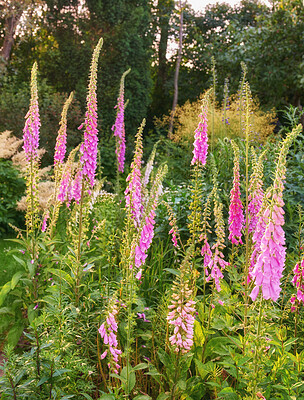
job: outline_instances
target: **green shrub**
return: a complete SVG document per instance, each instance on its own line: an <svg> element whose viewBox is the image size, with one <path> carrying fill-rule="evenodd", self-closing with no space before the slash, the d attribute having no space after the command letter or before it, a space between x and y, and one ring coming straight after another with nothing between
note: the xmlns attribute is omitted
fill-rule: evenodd
<svg viewBox="0 0 304 400"><path fill-rule="evenodd" d="M10 229L9 224L20 226L21 223L22 225L23 217L22 213L16 210L16 205L18 200L23 196L25 189L25 183L24 179L20 176L19 171L13 166L12 161L8 160L0 159L0 236L7 233Z"/></svg>

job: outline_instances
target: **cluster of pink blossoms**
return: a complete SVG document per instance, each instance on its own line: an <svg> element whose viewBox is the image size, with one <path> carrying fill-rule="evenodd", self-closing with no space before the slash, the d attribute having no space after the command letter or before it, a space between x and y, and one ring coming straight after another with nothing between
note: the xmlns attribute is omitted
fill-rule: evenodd
<svg viewBox="0 0 304 400"><path fill-rule="evenodd" d="M206 235L201 235L203 236L199 239L204 241L204 243L201 250L201 254L203 258L205 272L207 277L209 275L208 268L207 268L212 259L212 252Z"/></svg>
<svg viewBox="0 0 304 400"><path fill-rule="evenodd" d="M281 290L280 283L285 263L286 250L284 246L285 242L285 234L282 227L284 225L283 208L284 203L282 198L283 184L281 181L279 185L275 184L273 197L272 201L273 205L265 210L263 216L267 222L266 228L262 237L257 239L260 241L260 251L255 265L251 272L251 276L255 278L255 286L250 296L254 302L258 294L261 285L264 299L271 299L275 301L278 299Z"/></svg>
<svg viewBox="0 0 304 400"><path fill-rule="evenodd" d="M205 268L207 278L206 279L207 283L208 282L212 279L214 279L217 291L220 292L221 290L220 281L223 277L223 273L222 272L229 263L224 260L224 256L216 242L212 247L212 250L214 250L214 252L212 257L208 264L207 268ZM208 268L212 271L210 273L209 275Z"/></svg>
<svg viewBox="0 0 304 400"><path fill-rule="evenodd" d="M141 181L141 164L143 151L142 148L142 133L144 126L145 122L144 120L137 134L136 145L134 158L131 164L131 171L126 180L129 184L126 189L125 192L126 207L130 209L131 215L134 221L135 227L139 228L141 218L142 214L142 204Z"/></svg>
<svg viewBox="0 0 304 400"><path fill-rule="evenodd" d="M186 352L190 351L193 344L193 336L194 334L193 329L194 325L195 301L191 300L187 300L186 295L184 298L179 294L175 292L172 296L172 300L170 305L167 307L171 310L168 314L167 319L169 324L174 326L173 335L169 339L170 343L174 348L175 352L188 353ZM186 293L190 291L186 289Z"/></svg>
<svg viewBox="0 0 304 400"><path fill-rule="evenodd" d="M131 70L127 70L123 75L121 79L120 91L117 105L114 107L117 108L117 114L116 118L115 123L112 127L112 131L114 132L114 135L117 139L115 152L117 156L118 166L118 172L124 172L125 152L126 147L125 142L125 135L124 112L124 106L125 108L124 99L124 81L125 75Z"/></svg>
<svg viewBox="0 0 304 400"><path fill-rule="evenodd" d="M193 158L191 162L191 165L195 164L196 161L201 162L202 166L206 164L207 153L208 149L208 136L207 132L208 128L208 122L207 115L208 103L207 99L203 99L202 111L200 115L199 114L200 119L201 119L195 132L194 139L195 137L194 143Z"/></svg>
<svg viewBox="0 0 304 400"><path fill-rule="evenodd" d="M82 177L89 182L90 186L93 187L95 183L95 174L97 166L97 147L98 143L97 114L97 96L96 92L97 70L98 59L102 44L102 39L100 39L95 49L93 54L90 72L90 79L87 98L87 109L85 114L84 129L84 140L80 148L81 156L80 161L82 165ZM82 180L79 178L76 182L77 185Z"/></svg>
<svg viewBox="0 0 304 400"><path fill-rule="evenodd" d="M37 76L37 63L35 62L32 69L31 78L31 98L29 110L25 117L26 118L25 125L23 131L23 138L24 142L23 147L28 162L34 161L38 161L38 155L37 151L39 146L39 141L40 121L38 101Z"/></svg>
<svg viewBox="0 0 304 400"><path fill-rule="evenodd" d="M70 189L71 179L71 167L67 167L66 171L64 172L62 177L61 182L59 189L58 196L58 200L63 203L67 199L68 195L71 191Z"/></svg>
<svg viewBox="0 0 304 400"><path fill-rule="evenodd" d="M255 175L250 179L249 190L249 199L248 197L249 202L248 206L249 218L249 225L248 229L249 233L255 232L257 226L258 220L258 215L261 209L263 201L264 196L263 187L263 182L260 176L256 176Z"/></svg>
<svg viewBox="0 0 304 400"><path fill-rule="evenodd" d="M112 303L109 308L106 318L105 322L103 322L98 330L104 343L108 348L108 349L103 352L100 359L104 359L109 354L110 360L108 366L111 371L117 374L120 368L119 361L119 356L122 352L118 347L117 337L116 335L118 328L117 321L116 323L115 317L118 312L117 305L114 303Z"/></svg>
<svg viewBox="0 0 304 400"><path fill-rule="evenodd" d="M233 243L237 245L242 243L241 237L245 219L244 221L243 206L240 197L240 189L239 158L239 149L233 141L232 143L235 155L234 162L234 170L233 188L231 189L230 198L229 217L228 221L229 225L229 239Z"/></svg>
<svg viewBox="0 0 304 400"><path fill-rule="evenodd" d="M73 99L73 92L72 92L67 100L64 105L61 118L59 131L58 134L56 141L55 148L54 161L54 165L58 164L62 164L64 161L65 156L66 152L67 134L67 114L68 108L70 105Z"/></svg>
<svg viewBox="0 0 304 400"><path fill-rule="evenodd" d="M297 291L296 295L292 296L290 301L292 305L291 310L292 312L296 311L296 307L294 305L296 301L297 300L298 300L298 304L304 304L304 257L301 262L296 264L294 270L293 269L294 275L292 282L293 286L297 289Z"/></svg>
<svg viewBox="0 0 304 400"><path fill-rule="evenodd" d="M44 217L42 224L41 231L44 232L46 231L47 225L47 221L49 217L49 212L47 211Z"/></svg>
<svg viewBox="0 0 304 400"><path fill-rule="evenodd" d="M287 135L282 144L277 162L275 176L273 184L264 197L264 202L261 210L259 214L259 218L253 239L255 242L255 253L256 262L250 274L254 281L254 288L250 295L253 301L257 298L261 286L264 300L271 299L276 302L281 292L280 281L285 265L286 250L285 245L285 234L282 226L284 225L283 194L286 169L286 159L289 147L294 139L302 129L300 125Z"/></svg>
<svg viewBox="0 0 304 400"><path fill-rule="evenodd" d="M169 234L172 234L172 240L174 247L178 247L177 238L177 233L173 223L173 221L170 221L169 223L172 227L169 232Z"/></svg>
<svg viewBox="0 0 304 400"><path fill-rule="evenodd" d="M207 277L206 280L208 282L212 279L214 279L217 291L221 291L220 281L223 277L222 270L224 270L229 263L224 260L224 255L221 250L225 247L224 243L225 237L225 233L223 217L222 212L223 205L218 200L216 194L215 196L214 212L216 224L216 232L217 240L213 245L211 249L207 241L207 238L205 238L205 244L202 249L202 255L204 256L205 262L209 261L205 268L205 272Z"/></svg>
<svg viewBox="0 0 304 400"><path fill-rule="evenodd" d="M135 246L135 265L137 268L141 268L139 267L144 264L147 257L147 251L149 248L152 242L154 235L154 229L155 219L154 221L155 213L154 209L155 210L157 204L156 200L153 205L152 209L149 215L145 219L145 223L141 231L139 244Z"/></svg>

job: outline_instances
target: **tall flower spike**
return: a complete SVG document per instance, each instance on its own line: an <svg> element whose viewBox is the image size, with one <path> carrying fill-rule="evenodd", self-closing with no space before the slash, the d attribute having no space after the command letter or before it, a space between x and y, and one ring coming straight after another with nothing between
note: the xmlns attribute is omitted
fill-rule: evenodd
<svg viewBox="0 0 304 400"><path fill-rule="evenodd" d="M261 239L260 253L251 274L254 279L255 286L250 295L253 301L257 298L260 286L262 289L262 294L264 299L268 299L277 300L281 292L280 281L285 265L285 258L286 254L285 243L285 234L282 227L284 225L283 194L286 169L286 159L289 148L292 142L302 129L302 125L298 125L292 132L287 135L282 144L276 166L276 170L273 185L266 191L266 209L261 217L265 218L265 222L266 228Z"/></svg>
<svg viewBox="0 0 304 400"><path fill-rule="evenodd" d="M169 217L169 224L171 227L170 231L169 232L169 236L171 233L172 237L172 240L174 247L179 248L177 240L178 238L180 241L179 229L178 231L177 221L173 211L170 205L166 202L164 202L165 205L167 209Z"/></svg>
<svg viewBox="0 0 304 400"><path fill-rule="evenodd" d="M72 198L72 189L73 171L73 167L75 156L77 152L79 149L80 145L79 145L71 151L65 164L62 169L62 171L59 184L58 183L59 188L58 191L57 200L62 203L66 201L67 201L67 205L69 206L70 201Z"/></svg>
<svg viewBox="0 0 304 400"><path fill-rule="evenodd" d="M156 153L157 146L159 142L159 141L154 144L153 149L150 156L145 169L145 174L143 178L143 187L147 187L147 186L149 182L150 176L153 169L153 165Z"/></svg>
<svg viewBox="0 0 304 400"><path fill-rule="evenodd" d="M145 124L145 118L138 130L136 137L135 151L134 158L131 164L131 171L126 180L129 183L125 191L126 207L129 211L129 215L134 221L135 227L139 228L142 212L142 199L141 176L141 167L143 151L142 146L142 135Z"/></svg>
<svg viewBox="0 0 304 400"><path fill-rule="evenodd" d="M208 150L208 120L207 116L208 108L208 96L206 95L202 102L202 110L200 116L199 114L200 121L197 128L195 131L194 139L195 137L194 144L193 157L190 165L196 164L194 163L199 162L204 166L206 163L207 154Z"/></svg>
<svg viewBox="0 0 304 400"><path fill-rule="evenodd" d="M135 248L135 267L140 268L144 264L147 257L147 252L152 242L154 236L155 212L158 202L158 198L160 194L159 188L165 175L167 171L167 166L165 166L160 168L155 178L150 194L150 198L149 202L145 211L146 216L145 219L145 223L142 222L140 229L140 238L138 243Z"/></svg>
<svg viewBox="0 0 304 400"><path fill-rule="evenodd" d="M207 282L213 279L215 283L217 291L221 291L220 281L223 277L222 271L229 263L224 260L224 256L222 252L223 248L225 247L224 243L225 239L225 233L223 215L222 211L223 207L222 203L219 200L217 190L217 185L215 182L214 193L214 212L216 227L216 241L212 247L213 253L212 257L208 264L207 268L205 269L207 278L206 279ZM208 270L208 269L210 270L210 275Z"/></svg>
<svg viewBox="0 0 304 400"><path fill-rule="evenodd" d="M73 92L71 92L70 95L66 101L63 108L61 116L60 126L57 137L55 147L54 162L55 166L57 164L62 164L64 161L65 156L66 152L66 144L67 138L66 134L67 126L67 112L70 105L73 99Z"/></svg>
<svg viewBox="0 0 304 400"><path fill-rule="evenodd" d="M210 246L208 242L208 233L211 233L211 228L209 223L211 211L210 209L211 203L212 198L216 189L216 187L214 187L212 191L209 194L206 201L204 208L203 215L203 219L202 223L203 231L200 237L200 241L203 241L203 245L201 250L201 254L203 258L204 265L204 269L208 276L208 272L207 267L212 258L212 254Z"/></svg>
<svg viewBox="0 0 304 400"><path fill-rule="evenodd" d="M61 115L61 119L59 124L60 126L57 137L55 147L54 161L55 169L55 179L58 179L57 174L61 175L62 168L62 164L63 164L66 151L66 143L67 139L66 135L67 123L67 115L69 107L72 102L74 95L71 91L70 95L64 104ZM60 180L60 175L59 177Z"/></svg>
<svg viewBox="0 0 304 400"><path fill-rule="evenodd" d="M121 78L120 86L120 90L118 100L118 102L116 106L117 110L117 114L115 123L112 127L112 131L113 131L116 138L116 150L115 152L117 156L118 168L119 173L124 171L125 153L125 135L124 112L125 107L124 98L124 82L126 75L132 70L128 68L128 70L124 72Z"/></svg>
<svg viewBox="0 0 304 400"><path fill-rule="evenodd" d="M190 351L193 344L195 303L194 298L194 294L189 285L188 271L190 270L189 260L189 256L193 251L190 246L188 249L188 253L182 263L180 270L180 275L173 284L171 299L171 303L168 307L169 311L167 318L168 324L174 327L173 335L169 337L169 341L175 352L184 354Z"/></svg>
<svg viewBox="0 0 304 400"><path fill-rule="evenodd" d="M81 155L80 161L82 165L82 175L84 180L87 181L92 189L95 183L95 174L97 166L97 150L98 140L97 117L97 97L96 92L97 70L99 54L103 43L102 37L95 48L93 53L90 71L90 78L87 99L87 110L85 115L84 128L84 141L82 144L80 149Z"/></svg>
<svg viewBox="0 0 304 400"><path fill-rule="evenodd" d="M103 341L107 348L101 355L101 359L104 359L108 354L109 360L108 367L111 372L117 374L120 368L119 361L119 356L122 352L118 347L117 335L118 325L116 320L116 316L118 313L118 308L117 303L114 298L110 303L106 312L105 319L98 330L100 334Z"/></svg>
<svg viewBox="0 0 304 400"><path fill-rule="evenodd" d="M25 126L23 130L23 137L24 143L23 148L25 152L26 158L29 162L33 160L36 161L38 160L38 155L37 151L39 146L39 141L40 121L38 101L37 75L38 67L36 61L33 65L31 73L31 97L29 110L25 117L26 119Z"/></svg>
<svg viewBox="0 0 304 400"><path fill-rule="evenodd" d="M250 233L255 232L258 220L258 215L260 210L262 206L264 194L263 187L263 160L266 153L266 149L257 159L254 149L252 147L252 155L253 165L252 167L253 171L250 177L249 188L249 199L248 197L249 202L248 206L249 218L249 225L248 230Z"/></svg>
<svg viewBox="0 0 304 400"><path fill-rule="evenodd" d="M29 233L38 227L38 203L39 205L38 196L38 166L39 158L38 154L40 122L38 100L37 75L37 63L35 62L32 68L31 75L31 97L29 110L25 117L26 119L23 131L23 137L24 143L23 147L28 164L27 167L27 177L26 182L27 188L26 203L27 203L26 222L27 232Z"/></svg>
<svg viewBox="0 0 304 400"><path fill-rule="evenodd" d="M225 78L224 87L224 91L223 96L224 94L223 101L223 112L222 121L225 125L229 125L229 119L227 116L227 112L229 109L229 86L228 88L229 82L229 78Z"/></svg>
<svg viewBox="0 0 304 400"><path fill-rule="evenodd" d="M245 221L243 211L243 207L240 196L240 184L239 161L239 149L235 142L231 141L232 146L234 151L234 164L233 173L234 171L233 187L230 193L230 198L229 217L228 221L229 225L229 239L233 243L237 245L242 243L241 237L242 235L242 230Z"/></svg>

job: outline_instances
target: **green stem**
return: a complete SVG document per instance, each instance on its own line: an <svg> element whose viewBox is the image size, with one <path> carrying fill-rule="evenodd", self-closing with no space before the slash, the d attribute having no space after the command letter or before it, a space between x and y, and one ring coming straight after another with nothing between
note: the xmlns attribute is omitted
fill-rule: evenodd
<svg viewBox="0 0 304 400"><path fill-rule="evenodd" d="M245 284L244 298L245 302L244 307L245 305L244 314L244 347L243 351L245 352L246 337L247 331L247 324L248 302L248 282L249 260L249 246L250 248L249 239L249 214L248 210L249 196L249 140L249 120L250 116L249 109L249 100L247 90L246 92L246 126L245 124L246 130L246 136L245 159L245 163L246 171L245 175L246 195L245 218L246 218L245 233L246 252L245 259L245 274L244 278L245 280L244 284Z"/></svg>
<svg viewBox="0 0 304 400"><path fill-rule="evenodd" d="M77 254L76 262L77 266L76 267L76 285L75 289L76 305L78 305L79 301L79 287L80 279L79 275L80 265L81 252L82 236L83 213L84 190L84 182L82 182L81 196L80 200L79 215L79 219L78 240L77 251L76 256Z"/></svg>

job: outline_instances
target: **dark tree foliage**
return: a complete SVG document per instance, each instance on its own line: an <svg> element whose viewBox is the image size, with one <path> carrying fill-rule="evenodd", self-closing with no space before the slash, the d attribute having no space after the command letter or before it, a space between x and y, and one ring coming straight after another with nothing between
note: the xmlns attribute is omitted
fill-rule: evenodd
<svg viewBox="0 0 304 400"><path fill-rule="evenodd" d="M105 41L101 52L100 65L99 88L100 110L104 134L110 136L111 128L115 120L116 110L114 109L117 100L121 76L130 67L131 71L125 82L125 99L130 99L126 112L126 134L133 137L141 121L147 115L147 108L151 100L151 89L152 85L151 70L151 49L153 40L150 26L151 18L150 2L146 0L119 0L114 2L110 0L86 0L90 15L90 22L95 37L102 36Z"/></svg>

